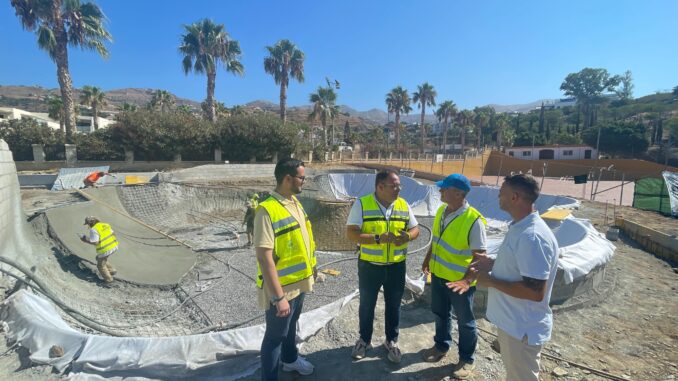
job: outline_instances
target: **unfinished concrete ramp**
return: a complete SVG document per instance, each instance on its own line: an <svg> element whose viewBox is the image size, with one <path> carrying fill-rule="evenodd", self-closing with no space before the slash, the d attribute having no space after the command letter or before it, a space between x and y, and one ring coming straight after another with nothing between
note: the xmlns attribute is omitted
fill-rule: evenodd
<svg viewBox="0 0 678 381"><path fill-rule="evenodd" d="M46 214L52 231L56 238L73 254L92 263L96 263L94 247L81 242L79 236L87 233L88 229L83 223L86 216L92 215L111 225L120 243L119 251L110 258L110 262L118 271L116 278L138 284L149 285L175 285L195 263L196 257L193 251L146 226L97 202L90 201L75 205L48 210Z"/></svg>

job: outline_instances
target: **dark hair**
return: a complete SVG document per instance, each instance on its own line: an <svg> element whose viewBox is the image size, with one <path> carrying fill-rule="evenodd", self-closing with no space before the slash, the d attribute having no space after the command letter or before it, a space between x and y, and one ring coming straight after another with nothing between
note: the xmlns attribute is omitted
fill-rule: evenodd
<svg viewBox="0 0 678 381"><path fill-rule="evenodd" d="M521 195L525 199L532 203L536 201L540 194L539 187L535 179L531 176L524 174L516 174L514 175L506 176L504 179L504 183L508 184L512 189Z"/></svg>
<svg viewBox="0 0 678 381"><path fill-rule="evenodd" d="M385 181L391 174L398 175L396 171L392 170L388 169L390 170L382 170L377 173L375 180L375 188L381 183Z"/></svg>
<svg viewBox="0 0 678 381"><path fill-rule="evenodd" d="M286 175L296 176L298 167L303 167L305 163L297 159L289 158L284 158L279 160L275 167L274 174L278 185L282 183L283 180Z"/></svg>

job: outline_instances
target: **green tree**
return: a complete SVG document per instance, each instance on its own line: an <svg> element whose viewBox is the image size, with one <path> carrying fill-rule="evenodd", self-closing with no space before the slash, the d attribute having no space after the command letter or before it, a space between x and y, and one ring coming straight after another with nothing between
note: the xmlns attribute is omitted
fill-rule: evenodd
<svg viewBox="0 0 678 381"><path fill-rule="evenodd" d="M674 96L678 96L678 86L675 86L672 91L672 93Z"/></svg>
<svg viewBox="0 0 678 381"><path fill-rule="evenodd" d="M594 108L603 101L603 92L612 92L622 79L618 76L611 76L606 69L598 68L585 68L578 73L569 73L559 88L566 94L564 95L576 97L578 103L582 108L585 116L583 129L590 127L593 123Z"/></svg>
<svg viewBox="0 0 678 381"><path fill-rule="evenodd" d="M454 118L457 113L457 109L455 103L450 100L442 102L436 112L437 117L439 122L442 121L443 123L443 133L442 152L445 153L447 146L447 136L449 128L448 121L452 118Z"/></svg>
<svg viewBox="0 0 678 381"><path fill-rule="evenodd" d="M60 126L60 130L65 134L65 116L62 99L59 97L51 96L47 99L48 107L48 115L51 119L59 121Z"/></svg>
<svg viewBox="0 0 678 381"><path fill-rule="evenodd" d="M38 46L48 52L49 56L57 64L57 75L63 104L66 136L67 141L72 142L72 135L75 130L76 122L72 83L69 67L68 46L80 47L83 49L96 51L104 58L108 57L108 51L104 45L104 41L113 41L111 36L104 26L105 16L97 5L91 2L82 2L78 0L10 0L11 4L25 29L36 33L38 37Z"/></svg>
<svg viewBox="0 0 678 381"><path fill-rule="evenodd" d="M185 33L181 37L181 44L178 51L183 55L182 66L186 75L192 71L199 73L205 73L207 77L207 91L206 102L208 106L208 119L213 122L217 119L214 98L217 66L221 62L227 71L239 75L244 74L244 67L240 61L241 51L238 41L231 39L223 24L216 24L207 18L189 25L184 25Z"/></svg>
<svg viewBox="0 0 678 381"><path fill-rule="evenodd" d="M419 108L421 108L421 152L424 152L426 132L424 120L425 118L425 112L426 106L436 106L435 99L437 97L437 93L433 86L426 82L421 85L418 85L418 90L413 93L412 103L417 103Z"/></svg>
<svg viewBox="0 0 678 381"><path fill-rule="evenodd" d="M494 109L488 106L482 107L477 107L473 109L475 117L474 119L474 123L476 130L476 146L479 150L481 148L482 140L483 129L487 126L491 118L494 113Z"/></svg>
<svg viewBox="0 0 678 381"><path fill-rule="evenodd" d="M671 140L675 142L678 141L678 117L675 117L670 119L665 122L665 126L669 131Z"/></svg>
<svg viewBox="0 0 678 381"><path fill-rule="evenodd" d="M633 91L634 87L632 75L631 71L627 70L623 75L619 77L620 83L620 87L614 91L621 100L626 101L633 99Z"/></svg>
<svg viewBox="0 0 678 381"><path fill-rule="evenodd" d="M461 110L463 111L457 114L457 121L460 127L460 137L461 151L464 152L466 132L474 119L473 110Z"/></svg>
<svg viewBox="0 0 678 381"><path fill-rule="evenodd" d="M596 148L598 136L598 128L600 128L600 141L599 150L615 156L627 156L634 157L645 152L649 145L649 140L646 132L646 128L642 123L620 121L601 123L597 129L588 129L582 133L582 138L585 143Z"/></svg>
<svg viewBox="0 0 678 381"><path fill-rule="evenodd" d="M275 45L266 47L270 55L264 58L264 68L267 73L272 75L276 84L280 86L280 117L284 124L286 121L286 111L287 91L290 77L296 80L300 83L304 83L304 65L305 55L297 46L287 39L284 39L277 42Z"/></svg>
<svg viewBox="0 0 678 381"><path fill-rule="evenodd" d="M161 112L166 112L171 110L174 108L175 102L174 96L166 90L156 90L153 94L148 106L150 109L157 110Z"/></svg>
<svg viewBox="0 0 678 381"><path fill-rule="evenodd" d="M401 114L408 114L412 111L412 107L410 105L411 101L407 90L398 85L390 91L386 96L386 102L388 113L395 113L395 128L396 150L400 149L400 137L401 129L400 122Z"/></svg>
<svg viewBox="0 0 678 381"><path fill-rule="evenodd" d="M312 104L313 102L313 109L308 118L311 121L320 120L323 131L323 145L328 145L327 126L327 122L333 119L338 111L338 107L336 107L336 103L337 95L331 87L319 87L315 93L310 94L309 99Z"/></svg>
<svg viewBox="0 0 678 381"><path fill-rule="evenodd" d="M98 114L99 108L106 105L107 103L104 92L99 88L94 86L84 86L81 95L80 104L91 107L93 113L94 127L95 131L99 129L98 120Z"/></svg>
<svg viewBox="0 0 678 381"><path fill-rule="evenodd" d="M128 103L129 102L124 102L120 107L119 105L118 110L122 112L132 112L137 110L138 109L137 105Z"/></svg>

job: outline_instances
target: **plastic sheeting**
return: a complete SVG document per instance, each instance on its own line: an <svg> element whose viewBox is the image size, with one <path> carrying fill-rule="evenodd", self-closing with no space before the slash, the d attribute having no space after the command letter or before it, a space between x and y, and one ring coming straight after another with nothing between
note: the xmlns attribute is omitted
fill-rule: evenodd
<svg viewBox="0 0 678 381"><path fill-rule="evenodd" d="M402 189L400 194L412 207L416 215L425 216L434 216L441 203L438 187L434 185L425 185L411 178L402 176L400 178ZM355 173L334 173L328 174L331 191L338 199L346 200L361 197L374 191L375 174ZM510 221L510 216L499 208L497 187L477 186L472 188L467 197L468 202L481 212L486 218L501 221ZM541 214L551 208L578 208L580 203L575 199L568 197L542 194L534 205Z"/></svg>
<svg viewBox="0 0 678 381"><path fill-rule="evenodd" d="M3 305L1 317L9 326L8 337L14 341L18 341L30 351L32 362L52 365L61 373L70 365L76 379L87 379L83 374L102 374L126 377L144 377L152 379L180 379L190 377L206 379L234 380L254 373L258 367L258 354L265 330L264 325L207 334L173 337L113 337L84 334L72 328L60 318L59 314L51 302L26 290L20 290L7 299ZM297 342L307 340L338 315L344 306L357 295L357 290L346 297L301 315L297 335ZM49 358L49 350L54 344L64 348L64 355L57 358Z"/></svg>
<svg viewBox="0 0 678 381"><path fill-rule="evenodd" d="M554 234L559 243L559 253L558 268L562 270L566 284L572 283L576 279L587 274L595 268L608 262L614 254L615 247L602 233L598 232L588 220L570 217L564 220L561 225L553 229ZM488 256L496 257L498 249L504 237L488 237Z"/></svg>
<svg viewBox="0 0 678 381"><path fill-rule="evenodd" d="M670 203L671 209L671 215L674 217L678 217L678 173L663 171L662 175L665 181L666 186L669 196Z"/></svg>

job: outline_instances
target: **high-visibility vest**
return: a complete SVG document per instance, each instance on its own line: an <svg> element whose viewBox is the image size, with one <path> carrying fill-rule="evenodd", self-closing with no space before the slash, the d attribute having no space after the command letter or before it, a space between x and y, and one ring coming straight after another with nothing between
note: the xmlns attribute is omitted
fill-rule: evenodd
<svg viewBox="0 0 678 381"><path fill-rule="evenodd" d="M96 245L96 254L102 254L117 247L118 247L118 241L109 224L98 222L92 227L99 235L99 241Z"/></svg>
<svg viewBox="0 0 678 381"><path fill-rule="evenodd" d="M480 219L482 223L487 224L485 219L480 212L473 207L469 206L467 210L456 217L444 227L444 231L441 232L441 223L447 205L443 204L438 210L433 224L432 235L432 253L429 264L430 271L437 277L450 281L456 281L462 279L466 272L471 262L473 257L469 242L469 235L476 220ZM470 285L475 286L476 282L474 282Z"/></svg>
<svg viewBox="0 0 678 381"><path fill-rule="evenodd" d="M310 252L308 252L301 231L299 223L275 196L270 196L259 204L259 208L264 208L269 214L274 232L274 258L280 284L283 286L303 280L313 275L313 269L316 265L315 246L311 223L301 205L293 195L293 200L304 213L306 227L310 243ZM260 289L263 284L263 277L259 263L257 263L258 268L257 285Z"/></svg>
<svg viewBox="0 0 678 381"><path fill-rule="evenodd" d="M86 181L93 183L96 183L102 176L98 173L100 172L92 172L86 177Z"/></svg>
<svg viewBox="0 0 678 381"><path fill-rule="evenodd" d="M360 202L362 207L362 216L363 220L361 232L376 235L380 235L387 232L391 232L399 236L403 230L407 231L409 219L409 207L406 201L402 198L397 198L394 204L389 220L387 221L386 217L379 205L373 193L360 198ZM405 260L408 246L408 241L404 244L399 246L394 243L368 244L360 244L360 259L370 262L379 263L397 263Z"/></svg>

